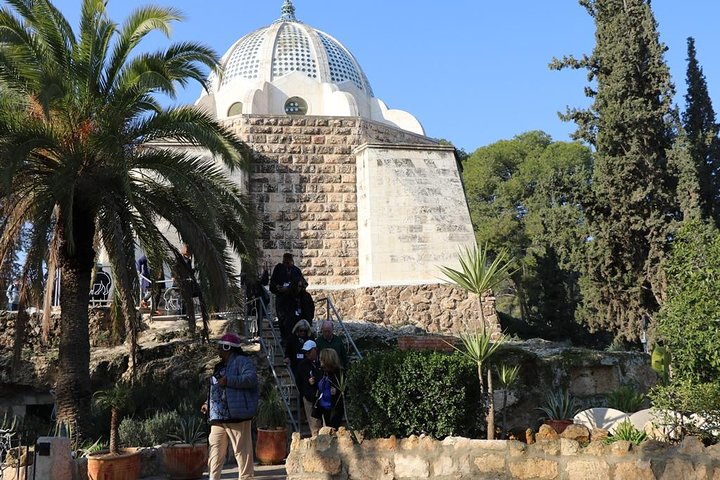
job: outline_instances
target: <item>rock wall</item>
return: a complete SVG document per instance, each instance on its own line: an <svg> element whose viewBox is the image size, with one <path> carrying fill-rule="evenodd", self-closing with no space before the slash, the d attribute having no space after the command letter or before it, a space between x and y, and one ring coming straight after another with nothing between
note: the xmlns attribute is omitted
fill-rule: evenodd
<svg viewBox="0 0 720 480"><path fill-rule="evenodd" d="M411 437L401 440L394 438L371 440L354 443L349 433L342 428L335 434L325 428L321 432L327 432L311 439L300 439L299 434L294 434L290 454L286 462L288 480L362 479L367 480L418 479L429 478L438 480L493 479L568 479L577 480L592 479L703 480L720 478L720 446L705 447L698 439L688 436L681 445L674 446L650 440L636 447L623 440L607 446L599 440L584 447L577 441L569 439L543 441L530 445L517 441L491 441L449 437L441 441L426 437Z"/></svg>
<svg viewBox="0 0 720 480"><path fill-rule="evenodd" d="M480 325L480 318L479 302L477 296L446 284L424 284L418 285L369 287L353 289L335 289L331 290L315 289L310 290L315 300L329 297L344 319L363 320L387 326L413 325L429 333L454 333L473 330ZM499 333L499 324L495 308L495 297L487 295L483 297L485 322L495 331ZM326 316L325 305L319 305L316 311L316 319L323 320Z"/></svg>

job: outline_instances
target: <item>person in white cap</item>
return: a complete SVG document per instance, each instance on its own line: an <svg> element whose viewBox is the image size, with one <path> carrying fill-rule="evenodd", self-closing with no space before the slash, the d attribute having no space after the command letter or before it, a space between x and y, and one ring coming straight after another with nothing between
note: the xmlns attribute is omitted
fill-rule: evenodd
<svg viewBox="0 0 720 480"><path fill-rule="evenodd" d="M299 364L297 368L296 382L303 399L304 409L312 437L317 436L322 425L321 420L312 416L312 412L317 393L317 382L322 377L322 373L318 359L318 350L315 341L311 340L307 340L303 345L304 357Z"/></svg>
<svg viewBox="0 0 720 480"><path fill-rule="evenodd" d="M221 361L215 366L213 375L210 380L208 398L201 408L202 412L208 414L210 424L208 469L210 480L220 480L229 442L232 446L238 467L238 478L242 480L254 478L253 451L251 428L252 419L256 412L258 404L258 382L255 364L242 353L240 337L233 333L225 333L218 342L218 351Z"/></svg>

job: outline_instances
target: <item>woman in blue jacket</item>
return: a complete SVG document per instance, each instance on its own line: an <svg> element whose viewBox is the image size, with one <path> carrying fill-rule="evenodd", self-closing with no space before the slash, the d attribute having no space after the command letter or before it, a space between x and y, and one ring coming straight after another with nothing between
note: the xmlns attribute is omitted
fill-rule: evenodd
<svg viewBox="0 0 720 480"><path fill-rule="evenodd" d="M226 333L218 343L218 353L221 360L215 367L210 382L208 398L201 408L202 412L208 414L211 427L209 438L209 452L208 467L210 480L220 480L229 442L232 446L237 462L240 480L252 478L254 474L251 426L252 419L256 412L258 403L258 383L256 369L254 363L242 353L239 337L233 333Z"/></svg>

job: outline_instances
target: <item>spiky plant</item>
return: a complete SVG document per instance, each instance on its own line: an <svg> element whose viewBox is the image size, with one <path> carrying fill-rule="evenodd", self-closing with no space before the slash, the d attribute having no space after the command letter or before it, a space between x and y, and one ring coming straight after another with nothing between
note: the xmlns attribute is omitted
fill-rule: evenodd
<svg viewBox="0 0 720 480"><path fill-rule="evenodd" d="M517 381L520 369L519 365L512 366L502 363L499 368L495 368L500 386L503 388L503 404L502 408L503 426L503 438L505 438L507 433L507 423L506 419L507 415L506 408L507 407L508 391Z"/></svg>

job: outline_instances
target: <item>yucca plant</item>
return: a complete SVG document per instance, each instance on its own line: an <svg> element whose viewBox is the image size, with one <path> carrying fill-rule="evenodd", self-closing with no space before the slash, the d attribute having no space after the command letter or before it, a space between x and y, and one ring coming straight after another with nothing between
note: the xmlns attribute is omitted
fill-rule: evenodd
<svg viewBox="0 0 720 480"><path fill-rule="evenodd" d="M520 369L520 365L510 366L503 363L500 368L496 368L496 372L500 386L503 388L503 404L502 408L503 426L503 438L505 438L507 434L507 424L506 419L507 415L506 408L507 407L508 391L517 381Z"/></svg>
<svg viewBox="0 0 720 480"><path fill-rule="evenodd" d="M259 428L274 429L280 428L286 426L287 419L285 409L276 386L269 382L265 384L260 393L260 400L257 411L256 417L256 421Z"/></svg>
<svg viewBox="0 0 720 480"><path fill-rule="evenodd" d="M438 267L451 283L462 289L475 294L481 299L484 293L494 288L507 279L514 272L511 258L506 250L501 250L490 263L487 244L480 248L475 244L472 248L468 247L461 249L459 255L460 270L444 266ZM460 338L463 345L463 349L454 348L465 356L477 366L479 383L487 405L487 439L494 439L494 405L491 370L487 369L487 394L484 389L483 376L483 365L505 341L505 337L501 335L493 341L491 332L487 330L482 303L480 299L480 313L481 323L480 328L471 334L461 334Z"/></svg>
<svg viewBox="0 0 720 480"><path fill-rule="evenodd" d="M205 442L207 439L207 435L204 423L200 418L194 417L184 417L179 420L175 434L169 434L168 437L175 443L181 443L188 444L193 446L197 444Z"/></svg>
<svg viewBox="0 0 720 480"><path fill-rule="evenodd" d="M604 440L607 444L622 440L628 441L636 445L638 445L648 438L647 434L643 431L637 429L630 420L625 420L619 424L611 435Z"/></svg>
<svg viewBox="0 0 720 480"><path fill-rule="evenodd" d="M580 411L581 407L575 398L571 396L567 390L560 390L558 391L550 392L545 397L545 404L537 409L543 412L546 419L553 420L567 420L571 419Z"/></svg>
<svg viewBox="0 0 720 480"><path fill-rule="evenodd" d="M644 395L637 392L630 386L625 385L618 388L611 392L607 395L608 405L610 407L624 412L630 414L642 409L642 405L645 399Z"/></svg>

